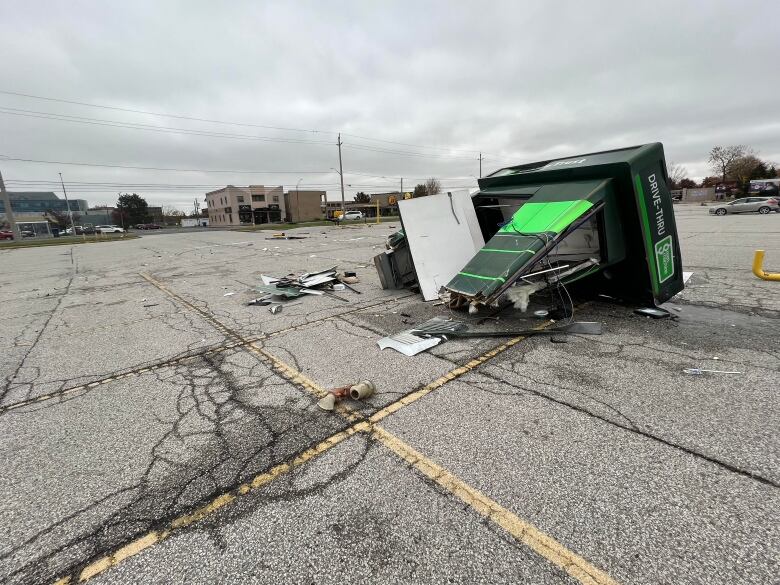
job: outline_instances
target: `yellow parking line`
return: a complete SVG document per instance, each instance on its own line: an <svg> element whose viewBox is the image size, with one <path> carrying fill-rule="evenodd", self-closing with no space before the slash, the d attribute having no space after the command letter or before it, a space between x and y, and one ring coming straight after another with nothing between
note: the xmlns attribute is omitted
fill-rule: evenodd
<svg viewBox="0 0 780 585"><path fill-rule="evenodd" d="M580 556L573 552L529 522L524 520L458 478L411 447L396 436L377 425L372 426L372 435L384 445L418 471L480 514L501 527L515 539L527 546L584 585L618 585L615 580Z"/></svg>
<svg viewBox="0 0 780 585"><path fill-rule="evenodd" d="M184 528L233 502L236 498L268 483L300 466L358 432L368 433L425 476L483 516L502 528L519 542L525 545L584 585L618 585L614 579L548 535L461 480L376 423L404 407L418 400L449 382L466 374L520 342L525 337L516 337L492 349L464 365L454 369L420 389L378 411L366 421L359 421L346 430L336 434L301 454L290 462L280 464L230 492L218 496L207 505L172 521L166 530L151 532L113 553L95 561L82 570L78 581L84 581L167 537L172 531ZM245 346L253 353L271 363L275 371L291 382L297 384L316 397L324 396L328 392L300 372L255 343L249 343ZM207 312L195 306L147 275L143 275L148 281L202 315L233 337L242 340L240 335L231 331ZM361 414L346 408L338 411L340 415L351 421L360 420ZM546 323L538 328L548 327L552 323ZM57 583L70 583L68 578Z"/></svg>
<svg viewBox="0 0 780 585"><path fill-rule="evenodd" d="M373 423L377 423L391 414L420 399L449 382L468 373L517 344L526 337L514 337L506 342L473 359L464 365L456 368L446 373L422 388L409 394L397 401L375 412L368 420ZM534 329L544 329L550 327L553 323L547 322Z"/></svg>
<svg viewBox="0 0 780 585"><path fill-rule="evenodd" d="M115 551L92 562L82 569L76 577L76 582L84 582L129 558L163 541L176 531L181 530L215 512L240 497L269 483L275 479L292 471L329 450L357 433L366 431L370 428L366 422L359 422L351 427L333 435L314 446L304 451L289 461L282 463L259 475L230 492L219 495L206 505L190 513L181 516L171 521L164 529L151 531L123 546ZM73 577L67 576L56 580L54 585L67 585L73 582Z"/></svg>

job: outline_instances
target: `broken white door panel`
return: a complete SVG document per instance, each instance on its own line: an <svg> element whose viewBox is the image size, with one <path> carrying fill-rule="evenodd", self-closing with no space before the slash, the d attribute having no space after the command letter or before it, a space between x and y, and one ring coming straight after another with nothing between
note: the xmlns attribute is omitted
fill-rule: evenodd
<svg viewBox="0 0 780 585"><path fill-rule="evenodd" d="M417 278L424 300L429 301L438 299L438 291L452 279L485 244L470 194L464 190L407 200L398 201L399 211L414 264Z"/></svg>

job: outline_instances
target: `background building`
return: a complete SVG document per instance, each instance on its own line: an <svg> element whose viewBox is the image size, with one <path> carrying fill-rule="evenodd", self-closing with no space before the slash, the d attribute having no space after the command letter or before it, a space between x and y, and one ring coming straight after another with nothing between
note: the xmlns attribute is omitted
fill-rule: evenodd
<svg viewBox="0 0 780 585"><path fill-rule="evenodd" d="M223 226L234 226L281 222L285 215L283 187L266 187L262 185L251 185L247 187L229 186L206 194L206 203L210 226L218 227Z"/></svg>
<svg viewBox="0 0 780 585"><path fill-rule="evenodd" d="M65 199L61 199L53 192L8 192L10 202L17 221L28 219L32 221L41 221L49 212L62 213L67 213L68 209ZM89 207L87 201L82 199L69 199L70 212L75 213L85 213ZM0 201L0 215L5 216L4 202Z"/></svg>
<svg viewBox="0 0 780 585"><path fill-rule="evenodd" d="M324 211L322 205L326 197L326 191L308 190L291 190L284 194L285 210L286 210L285 221L295 223L320 220L324 218Z"/></svg>

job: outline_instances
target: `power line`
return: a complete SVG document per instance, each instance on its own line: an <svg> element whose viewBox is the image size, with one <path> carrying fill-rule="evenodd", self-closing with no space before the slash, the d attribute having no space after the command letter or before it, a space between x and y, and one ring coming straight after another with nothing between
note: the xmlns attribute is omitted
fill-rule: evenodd
<svg viewBox="0 0 780 585"><path fill-rule="evenodd" d="M276 143L327 145L331 145L330 141L318 141L310 140L235 134L169 127L102 119L66 115L4 107L0 106L0 114L40 119L116 128L140 130L169 134L177 134L208 137L247 140ZM454 155L432 154L410 151L400 151L353 144L349 145L342 143L346 147L366 151L407 157L430 158L441 160L472 160L472 157L463 157Z"/></svg>
<svg viewBox="0 0 780 585"><path fill-rule="evenodd" d="M330 141L321 141L287 138L235 134L180 128L153 125L68 115L13 108L0 107L1 114L41 119L118 128L151 131L163 133L193 135L200 136L282 143L332 145Z"/></svg>
<svg viewBox="0 0 780 585"><path fill-rule="evenodd" d="M315 129L304 129L235 122L218 120L173 114L170 114L110 106L64 99L40 96L10 91L0 90L0 94L11 95L15 96L61 103L119 111L179 119L204 122L227 125L237 126L252 127L285 131L312 133L324 133L335 134L335 132L317 130Z"/></svg>
<svg viewBox="0 0 780 585"><path fill-rule="evenodd" d="M369 146L344 143L343 147L354 149L386 154L391 154L397 156L427 158L432 158L442 160L476 160L471 157L465 157L453 155L431 154L408 151L403 151L379 148L371 147Z"/></svg>
<svg viewBox="0 0 780 585"><path fill-rule="evenodd" d="M405 146L434 150L445 150L451 152L478 153L478 150L464 149L455 149L447 147L420 145L416 144L379 139L348 133L342 133L342 136L350 137L365 140L383 143Z"/></svg>
<svg viewBox="0 0 780 585"><path fill-rule="evenodd" d="M304 171L300 170L284 171L267 171L245 170L215 169L195 169L125 165L94 163L41 160L11 157L0 155L3 160L34 163L41 164L66 165L108 168L116 168L134 170L148 170L178 172L219 173L242 174L329 174L331 171Z"/></svg>
<svg viewBox="0 0 780 585"><path fill-rule="evenodd" d="M243 127L250 127L302 133L337 134L337 131L297 128L257 124L253 123L218 120L177 114L173 114L98 104L73 100L35 95L4 90L0 90L1 94L53 102L132 113L177 119ZM477 149L456 149L440 146L433 146L380 139L362 135L342 133L342 135L362 140L433 150L443 150L451 152L478 153Z"/></svg>
<svg viewBox="0 0 780 585"><path fill-rule="evenodd" d="M0 160L12 161L39 164L79 166L103 168L113 168L131 170L147 170L169 172L187 172L223 174L255 174L259 175L266 174L270 175L275 174L319 174L323 175L332 174L333 171L295 170L249 170L184 168L125 165L102 163L45 160L14 157L0 155ZM354 171L344 171L345 176L357 176L393 180L400 178L392 175L379 175ZM471 176L455 176L453 177L440 177L440 180L468 180ZM404 179L417 180L423 180L430 177L426 176L414 176L404 175Z"/></svg>

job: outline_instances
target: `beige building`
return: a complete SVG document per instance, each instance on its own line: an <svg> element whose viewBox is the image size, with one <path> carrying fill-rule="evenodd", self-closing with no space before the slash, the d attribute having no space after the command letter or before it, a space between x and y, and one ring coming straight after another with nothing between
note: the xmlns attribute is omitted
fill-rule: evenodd
<svg viewBox="0 0 780 585"><path fill-rule="evenodd" d="M261 185L251 185L247 187L229 186L206 194L206 203L210 226L234 226L281 222L286 215L285 206L285 199L282 186L268 187Z"/></svg>
<svg viewBox="0 0 780 585"><path fill-rule="evenodd" d="M285 216L287 222L295 223L322 220L324 217L324 211L322 205L326 198L326 192L315 190L291 190L284 194L286 215Z"/></svg>

